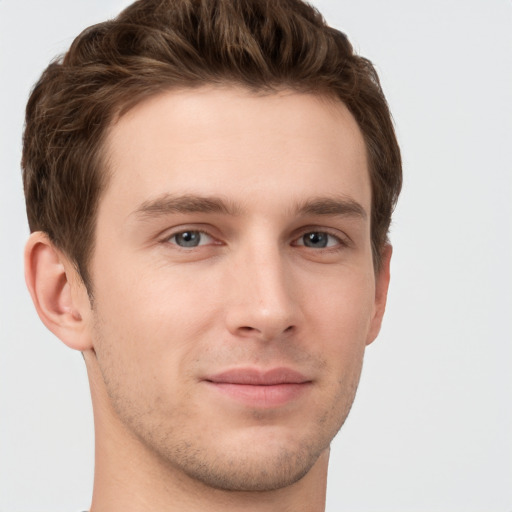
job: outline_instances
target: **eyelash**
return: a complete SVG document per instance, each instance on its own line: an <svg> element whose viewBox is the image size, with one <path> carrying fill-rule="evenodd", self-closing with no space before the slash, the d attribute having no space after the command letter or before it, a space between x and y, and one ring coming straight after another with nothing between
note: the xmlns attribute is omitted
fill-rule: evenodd
<svg viewBox="0 0 512 512"><path fill-rule="evenodd" d="M171 241L180 235L184 235L186 233L192 233L197 234L208 237L213 240L215 240L214 236L209 234L207 231L199 229L185 229L180 231L173 233L165 238L163 241L184 250L194 249L205 244L201 244L201 243L197 246L190 246L189 248L182 246L178 245L178 243L172 243ZM217 245L219 244L214 244Z"/></svg>
<svg viewBox="0 0 512 512"><path fill-rule="evenodd" d="M291 245L297 247L302 247L316 251L321 250L334 252L338 250L341 250L349 246L349 240L343 238L336 234L335 234L324 228L307 227L309 228L302 230L298 237L294 238ZM186 247L178 244L175 240L177 236L187 233L193 233L208 237L213 240L217 240L216 237L204 230L200 229L183 229L167 236L161 241L164 243L170 244L181 250L189 251L205 245L209 245L212 243L199 243L199 245ZM333 246L319 247L316 248L307 246L304 242L304 237L313 234L323 234L332 239L335 239L337 243ZM222 243L217 241L218 242L211 245L222 245ZM174 238L175 242L171 242Z"/></svg>
<svg viewBox="0 0 512 512"><path fill-rule="evenodd" d="M323 229L309 229L303 232L298 238L296 238L293 245L303 247L319 250L317 249L330 250L334 251L348 246L348 242L339 236L332 233L327 230ZM321 247L315 248L307 246L304 239L308 235L312 235L314 234L319 235L317 234L325 235L329 238L334 239L337 243L334 245L328 245L325 247ZM327 240L327 244L329 244L329 240ZM302 243L297 243L300 241Z"/></svg>

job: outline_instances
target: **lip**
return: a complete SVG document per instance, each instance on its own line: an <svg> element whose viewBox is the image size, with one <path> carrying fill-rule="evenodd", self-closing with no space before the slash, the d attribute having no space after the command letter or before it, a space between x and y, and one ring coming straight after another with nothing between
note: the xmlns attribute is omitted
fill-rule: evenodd
<svg viewBox="0 0 512 512"><path fill-rule="evenodd" d="M310 388L313 381L294 369L283 367L266 370L262 370L254 368L235 368L204 378L203 382L211 388L229 399L234 400L248 406L262 408L275 408L297 400Z"/></svg>

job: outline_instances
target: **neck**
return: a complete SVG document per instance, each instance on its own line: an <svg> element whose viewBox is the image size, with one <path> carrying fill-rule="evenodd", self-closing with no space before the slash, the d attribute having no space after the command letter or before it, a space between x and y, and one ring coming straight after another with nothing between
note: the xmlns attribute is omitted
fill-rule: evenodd
<svg viewBox="0 0 512 512"><path fill-rule="evenodd" d="M329 450L324 451L306 475L291 485L277 490L249 492L215 489L184 474L173 466L171 461L164 461L126 428L112 409L103 387L94 384L95 379L91 379L91 390L93 401L96 439L95 448L96 455L93 497L90 512L138 512L142 510L164 510L168 512L189 512L203 510L211 512L229 512L243 510L249 512L291 511L296 512L323 512L325 508L325 496Z"/></svg>

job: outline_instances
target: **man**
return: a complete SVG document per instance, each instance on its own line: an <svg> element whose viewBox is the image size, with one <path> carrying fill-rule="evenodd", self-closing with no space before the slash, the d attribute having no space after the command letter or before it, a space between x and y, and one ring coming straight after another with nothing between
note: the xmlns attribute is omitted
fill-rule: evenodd
<svg viewBox="0 0 512 512"><path fill-rule="evenodd" d="M23 155L24 182L31 236L26 247L26 282L43 323L69 346L83 353L90 381L96 432L96 467L91 511L180 510L323 511L330 442L345 421L355 394L365 347L377 337L385 307L391 251L386 234L401 185L400 156L388 109L372 64L354 54L345 35L327 26L315 10L297 0L141 0L122 12L116 19L85 30L63 58L47 67L28 102Z"/></svg>

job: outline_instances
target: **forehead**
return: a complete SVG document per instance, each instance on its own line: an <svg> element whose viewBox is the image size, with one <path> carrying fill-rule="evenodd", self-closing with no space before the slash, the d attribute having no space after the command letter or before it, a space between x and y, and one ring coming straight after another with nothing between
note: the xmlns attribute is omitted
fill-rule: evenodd
<svg viewBox="0 0 512 512"><path fill-rule="evenodd" d="M143 202L164 193L224 196L231 202L250 206L253 201L260 202L279 197L282 205L286 197L297 203L307 199L308 194L318 196L329 194L346 195L370 209L370 188L365 143L356 121L341 101L316 95L299 93L288 90L262 95L235 87L205 88L166 92L150 98L135 106L112 126L107 135L105 148L111 177L106 191L100 203L100 211L111 205L127 214Z"/></svg>

